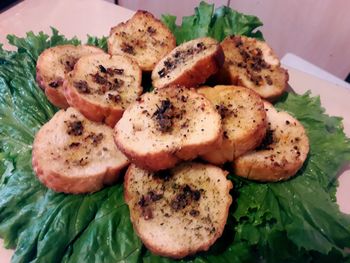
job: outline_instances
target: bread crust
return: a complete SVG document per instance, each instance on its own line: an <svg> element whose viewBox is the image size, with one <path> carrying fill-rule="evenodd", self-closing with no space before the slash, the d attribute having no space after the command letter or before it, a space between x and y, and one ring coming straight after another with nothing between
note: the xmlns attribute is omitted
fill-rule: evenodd
<svg viewBox="0 0 350 263"><path fill-rule="evenodd" d="M198 92L206 96L216 108L219 112L221 116L223 128L223 141L219 148L202 155L202 158L213 164L220 165L226 162L231 162L238 157L255 148L259 145L265 136L267 125L266 115L263 102L259 95L252 90L244 87L236 86L219 86L221 85L213 87L202 87L198 89Z"/></svg>
<svg viewBox="0 0 350 263"><path fill-rule="evenodd" d="M141 82L142 78L142 73L137 63L128 57L120 55L111 56L106 54L98 54L84 57L78 61L75 68L71 73L67 75L67 79L64 83L64 90L68 103L79 110L84 116L93 121L98 122L104 122L112 128L122 116L124 111L127 106L137 99L142 92ZM111 77L106 71L110 69L118 70L123 73ZM80 91L75 84L85 80L86 84L86 88ZM106 84L111 85L117 80L117 82L122 84L114 89L112 85L109 91ZM117 101L109 100L110 96L113 98L120 98Z"/></svg>
<svg viewBox="0 0 350 263"><path fill-rule="evenodd" d="M118 147L132 162L145 169L156 171L170 168L182 160L192 160L198 156L214 149L222 140L222 130L220 117L211 104L203 95L199 94L194 89L177 88L169 87L169 88L158 90L142 95L139 100L130 106L125 112L122 118L115 127L115 141ZM172 117L167 120L173 123L168 130L163 131L161 125L168 116L159 116L164 119L158 119L157 113L161 107L162 103L169 100L169 108L172 107L171 111Z"/></svg>
<svg viewBox="0 0 350 263"><path fill-rule="evenodd" d="M70 45L60 45L44 50L40 55L37 61L36 70L36 79L39 87L43 89L49 101L56 106L60 108L65 108L70 107L63 93L63 84L66 74L72 70L76 61L81 57L89 54L98 53L105 53L102 49L96 47L85 45L78 46Z"/></svg>
<svg viewBox="0 0 350 263"><path fill-rule="evenodd" d="M155 66L158 62L161 59L173 49L176 47L176 41L175 37L169 29L159 20L150 13L143 10L138 10L130 20L123 22L110 29L110 35L108 39L108 52L111 54L121 54L130 56L137 62L143 71L152 71Z"/></svg>
<svg viewBox="0 0 350 263"><path fill-rule="evenodd" d="M217 82L223 84L230 84L242 86L252 89L256 92L263 98L270 101L275 101L286 91L289 77L287 70L280 66L280 62L273 50L264 42L256 39L243 36L229 36L222 41L221 43L226 59L222 68L216 76Z"/></svg>
<svg viewBox="0 0 350 263"><path fill-rule="evenodd" d="M152 72L152 83L155 88L163 88L177 85L185 87L196 87L205 82L208 78L210 76L217 72L223 65L225 58L222 48L217 41L208 37L193 40L182 44L177 47L161 60L156 66ZM162 72L170 71L167 73L162 74ZM169 60L172 63L169 65ZM202 45L205 48L201 48ZM189 49L192 52L188 52ZM187 58L189 55L190 59Z"/></svg>
<svg viewBox="0 0 350 263"><path fill-rule="evenodd" d="M124 198L129 207L131 219L134 229L146 247L153 253L159 255L176 259L180 259L196 253L200 251L207 251L214 242L222 235L228 215L230 206L232 202L232 198L229 193L233 186L231 182L226 179L227 172L213 165L196 163L183 163L171 170L170 178L165 179L152 179L154 173L143 170L132 164L128 169L125 176L124 185ZM180 182L189 186L193 192L202 187L201 195L198 201L204 203L198 205L195 201L182 209L174 210L171 201L181 190L181 184L177 191L167 188L171 184L176 184ZM150 208L154 218L145 218L140 203L140 197L145 196L150 189L159 194L163 195L161 199L149 204L146 209ZM203 220L204 216L209 216L211 222L215 222L215 230L207 232L202 236L203 233L194 229L189 222L187 226L182 224L186 219L192 220L197 225L206 225ZM198 210L198 214L191 213L191 205ZM158 192L160 188L164 192ZM143 187L138 188L137 184ZM168 230L173 229L174 233ZM154 236L149 235L153 232ZM165 215L169 212L169 216ZM194 236L196 233L198 237Z"/></svg>
<svg viewBox="0 0 350 263"><path fill-rule="evenodd" d="M234 161L233 165L235 174L248 179L260 181L268 181L272 182L286 180L295 175L302 166L307 157L309 150L309 141L305 130L301 123L286 112L277 112L275 108L268 102L264 102L264 106L267 112L267 117L269 125L267 136L264 140L262 145L256 150L241 156Z"/></svg>
<svg viewBox="0 0 350 263"><path fill-rule="evenodd" d="M128 159L121 153L113 143L113 133L111 128L102 124L92 123L76 110L72 108L67 109L57 112L52 119L41 128L36 135L33 145L32 154L32 163L33 169L39 180L49 188L57 192L71 193L76 194L94 192L99 190L105 185L113 184L118 178L119 174L129 163ZM68 126L72 123L79 126Z"/></svg>

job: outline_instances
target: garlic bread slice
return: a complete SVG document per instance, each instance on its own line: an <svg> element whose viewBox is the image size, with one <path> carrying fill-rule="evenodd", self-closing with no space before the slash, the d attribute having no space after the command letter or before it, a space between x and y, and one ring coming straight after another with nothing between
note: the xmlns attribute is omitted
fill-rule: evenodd
<svg viewBox="0 0 350 263"><path fill-rule="evenodd" d="M65 110L61 110L54 115L52 119L41 128L37 133L33 144L32 159L33 169L40 181L49 188L57 192L78 194L98 191L105 185L111 184L117 180L121 170L126 167L129 163L128 159L119 151L113 141L113 130L106 125L92 122L87 119L75 109L71 107Z"/></svg>
<svg viewBox="0 0 350 263"><path fill-rule="evenodd" d="M223 64L225 59L222 48L216 40L208 37L200 38L186 42L178 46L174 49L158 63L152 72L152 83L155 88L162 88L174 85L180 85L186 87L195 87L205 82L207 78L218 71Z"/></svg>
<svg viewBox="0 0 350 263"><path fill-rule="evenodd" d="M191 89L169 87L144 94L124 112L123 116L115 127L115 141L121 151L134 163L143 168L155 171L170 168L182 160L190 160L213 149L222 142L222 129L220 116L209 101L202 95Z"/></svg>
<svg viewBox="0 0 350 263"><path fill-rule="evenodd" d="M38 58L36 66L36 77L38 84L44 91L49 101L56 106L60 108L66 108L69 106L63 92L63 83L67 73L73 70L74 66L78 59L84 56L96 53L105 53L102 49L96 47L85 45L76 46L72 45L61 45L59 46L52 47L43 51Z"/></svg>
<svg viewBox="0 0 350 263"><path fill-rule="evenodd" d="M253 89L256 92L263 98L270 101L276 100L278 98L286 91L289 76L287 71L280 66L280 62L276 55L266 42L260 41L256 39L243 36L231 36L224 39L221 43L225 56L225 61L224 65L218 74L218 82L224 84L231 84L238 85Z"/></svg>
<svg viewBox="0 0 350 263"><path fill-rule="evenodd" d="M103 122L114 128L115 123L120 119L125 109L138 98L142 91L141 82L142 76L141 71L137 63L128 57L120 55L97 54L83 57L77 62L73 71L67 75L67 78L64 84L65 91L65 95L69 104L79 110L84 116L93 121L99 122Z"/></svg>
<svg viewBox="0 0 350 263"><path fill-rule="evenodd" d="M229 161L231 162L239 156L257 147L261 142L265 135L267 127L266 115L263 102L259 95L252 90L247 88L236 86L216 86L214 87L203 87L198 89L198 92L202 94L211 101L221 116L223 128L223 141L220 147L203 155L201 157L211 163L219 165Z"/></svg>
<svg viewBox="0 0 350 263"><path fill-rule="evenodd" d="M130 210L131 221L137 234L148 249L158 255L179 259L200 251L206 251L222 234L227 220L229 208L232 202L229 192L232 187L232 182L226 179L227 172L212 165L196 163L183 163L170 170L156 173L141 169L132 164L127 171L124 182L124 196Z"/></svg>
<svg viewBox="0 0 350 263"><path fill-rule="evenodd" d="M302 166L307 157L309 150L309 142L308 137L302 124L286 112L279 112L269 103L265 101L264 106L267 114L268 126L268 130L262 143L256 150L239 157L233 163L235 174L248 179L260 181L278 181L285 180L295 175Z"/></svg>
<svg viewBox="0 0 350 263"><path fill-rule="evenodd" d="M161 21L157 19L150 13L146 11L138 10L130 20L123 22L112 28L108 40L108 52L111 54L121 54L131 56L139 65L143 71L152 71L157 63L176 46L176 41L175 37L172 33Z"/></svg>

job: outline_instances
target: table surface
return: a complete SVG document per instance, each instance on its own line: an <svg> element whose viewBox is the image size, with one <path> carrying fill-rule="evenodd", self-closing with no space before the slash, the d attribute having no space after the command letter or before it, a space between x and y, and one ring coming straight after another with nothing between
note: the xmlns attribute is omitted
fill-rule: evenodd
<svg viewBox="0 0 350 263"><path fill-rule="evenodd" d="M111 27L129 18L133 15L134 11L132 11L103 0L26 0L19 3L11 8L0 14L0 43L3 43L5 48L9 49L10 47L7 43L6 34L14 34L18 36L25 36L26 32L31 31L36 32L43 31L46 33L51 33L50 26L55 27L61 33L68 37L76 36L83 41L87 39L87 34L95 36L107 36Z"/></svg>
<svg viewBox="0 0 350 263"><path fill-rule="evenodd" d="M108 35L111 27L131 17L134 12L113 4L109 2L100 0L26 0L0 14L0 43L3 43L6 49L12 49L7 43L6 34L13 34L24 37L26 32L31 31L37 32L42 31L50 34L50 26L57 28L60 32L68 37L76 36L82 40L86 40L87 34L98 36ZM287 67L290 77L289 83L297 93L303 93L307 90L311 90L313 95L320 95L322 103L329 114L343 117L345 130L348 136L350 136L350 107L348 103L350 100L350 90L341 87L333 83L320 79L291 67ZM338 201L340 207L343 212L350 213L350 203L346 201L350 199L350 191L346 190L350 188L350 173L349 168L344 172L340 178L340 186L337 193ZM13 251L2 249L2 240L0 240L0 262L5 263L9 262Z"/></svg>

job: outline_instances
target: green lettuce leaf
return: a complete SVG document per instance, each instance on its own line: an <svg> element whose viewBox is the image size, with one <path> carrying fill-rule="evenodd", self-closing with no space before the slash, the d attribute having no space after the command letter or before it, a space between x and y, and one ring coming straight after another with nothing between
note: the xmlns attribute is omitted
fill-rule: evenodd
<svg viewBox="0 0 350 263"><path fill-rule="evenodd" d="M58 194L46 188L36 179L31 166L31 144L38 129L53 116L57 109L50 104L35 82L35 60L45 48L65 43L80 44L78 39L67 39L52 28L52 35L28 33L26 38L8 36L9 42L19 49L14 53L0 49L0 235L6 247L17 248L11 261L16 262L175 262L170 259L153 255L142 244L134 232L129 217L129 211L123 199L123 190L121 182L93 194L81 195ZM278 109L288 111L304 124L310 139L310 155L304 166L293 179L286 182L264 184L247 181L231 174L229 178L234 182L233 196L234 200L223 236L207 251L176 262L312 262L350 262L350 256L343 251L350 243L350 216L340 212L335 199L338 172L344 163L350 161L350 141L344 134L340 118L326 116L319 100L307 93L303 95L288 94L275 105ZM183 27L176 27L174 16L163 16L164 20L181 42L199 36L210 35L219 40L230 34L244 34L260 38L260 33L253 30L262 24L257 18L240 14L226 7L216 9L211 5L201 3L194 16L183 19ZM106 39L88 36L88 43L106 49Z"/></svg>
<svg viewBox="0 0 350 263"><path fill-rule="evenodd" d="M35 35L30 32L26 38L8 37L9 41L18 48L17 52L11 52L0 49L0 169L1 173L0 188L0 235L4 240L5 247L17 249L11 261L15 262L77 262L81 260L85 262L106 262L110 261L119 262L137 262L143 245L133 231L127 207L123 200L122 185L118 184L91 195L67 195L55 193L45 187L36 179L31 166L31 147L36 131L53 116L56 110L47 100L44 94L37 85L35 81L35 65L37 57L45 48L61 44L80 44L75 38L69 40L58 34L57 30L53 29L51 37L42 33ZM94 37L93 44L99 45L105 41ZM92 250L95 253L85 253Z"/></svg>
<svg viewBox="0 0 350 263"><path fill-rule="evenodd" d="M96 46L102 49L103 49L106 53L108 48L107 43L107 39L109 38L105 37L106 36L100 38L88 35L88 37L87 44L90 45Z"/></svg>
<svg viewBox="0 0 350 263"><path fill-rule="evenodd" d="M233 35L243 35L257 38L263 40L262 33L256 29L264 24L260 21L257 17L240 13L230 8L225 6L218 8L214 11L214 6L202 1L199 6L195 8L195 14L191 16L183 17L181 26L176 26L176 17L171 15L162 15L162 20L173 33L175 35L178 45L184 42L197 38L207 36L213 37L219 41L223 40L226 36Z"/></svg>

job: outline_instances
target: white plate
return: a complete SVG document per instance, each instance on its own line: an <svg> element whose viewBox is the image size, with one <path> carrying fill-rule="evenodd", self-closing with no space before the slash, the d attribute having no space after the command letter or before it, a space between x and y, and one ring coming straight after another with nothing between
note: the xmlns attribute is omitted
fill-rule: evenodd
<svg viewBox="0 0 350 263"><path fill-rule="evenodd" d="M350 90L332 83L315 77L293 68L287 67L290 77L289 83L295 92L301 94L309 90L311 90L313 96L320 95L322 106L326 109L326 113L332 116L339 116L343 118L344 129L347 136L350 137ZM340 210L345 213L350 214L350 164L349 164L345 167L344 167L339 178L339 186L337 190L337 201L340 207Z"/></svg>

